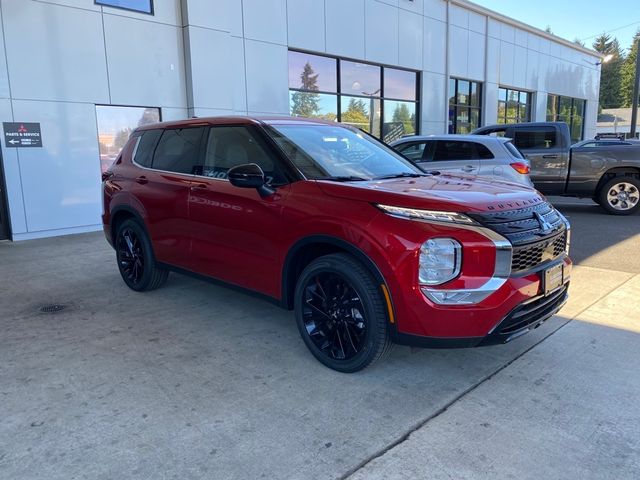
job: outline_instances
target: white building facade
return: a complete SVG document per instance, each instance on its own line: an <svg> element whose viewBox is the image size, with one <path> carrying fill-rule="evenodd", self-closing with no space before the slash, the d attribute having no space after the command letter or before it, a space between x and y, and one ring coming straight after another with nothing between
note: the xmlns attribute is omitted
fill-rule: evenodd
<svg viewBox="0 0 640 480"><path fill-rule="evenodd" d="M465 132L477 126L501 122L563 120L571 124L575 139L595 136L600 75L598 54L463 0L0 0L0 118L5 126L2 141L2 168L0 172L0 236L17 240L90 231L101 228L100 172L112 161L131 129L145 122L217 115L283 115L304 113L352 123L388 140L395 134ZM7 143L8 124L39 123L42 146L20 147Z"/></svg>

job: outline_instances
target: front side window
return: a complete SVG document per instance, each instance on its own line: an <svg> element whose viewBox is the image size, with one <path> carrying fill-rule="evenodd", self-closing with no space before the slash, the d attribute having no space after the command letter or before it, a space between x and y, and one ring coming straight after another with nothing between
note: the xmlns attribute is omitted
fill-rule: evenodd
<svg viewBox="0 0 640 480"><path fill-rule="evenodd" d="M389 143L407 135L417 134L418 90L418 72L371 64L289 50L289 79L290 115L339 122L361 129Z"/></svg>
<svg viewBox="0 0 640 480"><path fill-rule="evenodd" d="M203 176L222 179L227 179L229 169L239 165L254 163L260 166L264 172L268 183L281 184L286 182L279 167L268 152L267 148L257 135L253 134L246 126L221 126L210 128L204 159L204 165L197 169L196 173Z"/></svg>
<svg viewBox="0 0 640 480"><path fill-rule="evenodd" d="M186 174L194 174L199 163L200 145L204 130L204 127L191 127L193 128L172 129L168 129L164 131L156 148L152 163L152 168L154 169Z"/></svg>
<svg viewBox="0 0 640 480"><path fill-rule="evenodd" d="M391 175L422 175L421 171L400 155L365 133L347 127L326 125L276 125L268 129L269 133L294 165L309 179L360 180L368 180Z"/></svg>
<svg viewBox="0 0 640 480"><path fill-rule="evenodd" d="M449 101L449 126L448 131L452 134L466 134L479 127L481 123L481 104L482 86L480 83L461 79L451 78L449 85L450 94Z"/></svg>
<svg viewBox="0 0 640 480"><path fill-rule="evenodd" d="M526 122L531 122L531 115L532 93L506 88L499 88L498 99L498 123L511 124Z"/></svg>
<svg viewBox="0 0 640 480"><path fill-rule="evenodd" d="M153 14L153 0L95 0L95 4L129 10L140 12L142 13Z"/></svg>
<svg viewBox="0 0 640 480"><path fill-rule="evenodd" d="M160 109L151 107L137 107L102 105L96 105L96 116L97 122L101 172L104 173L117 157L124 146L127 142L132 132L138 127L161 121Z"/></svg>
<svg viewBox="0 0 640 480"><path fill-rule="evenodd" d="M408 143L399 145L394 148L401 153L407 158L413 161L419 162L423 160L423 157L427 142L419 142L417 143Z"/></svg>

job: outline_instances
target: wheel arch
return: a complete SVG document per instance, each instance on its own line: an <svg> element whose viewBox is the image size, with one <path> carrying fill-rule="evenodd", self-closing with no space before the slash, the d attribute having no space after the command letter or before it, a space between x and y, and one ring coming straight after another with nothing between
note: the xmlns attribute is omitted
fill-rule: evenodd
<svg viewBox="0 0 640 480"><path fill-rule="evenodd" d="M379 283L385 286L388 292L386 280L378 267L370 257L358 247L340 238L324 235L313 235L297 241L289 250L283 263L281 305L288 310L293 309L294 293L297 279L306 266L314 260L325 255L343 252L351 255L363 264Z"/></svg>
<svg viewBox="0 0 640 480"><path fill-rule="evenodd" d="M110 234L113 246L115 243L115 238L119 225L126 220L132 218L136 220L146 232L147 230L146 225L142 216L139 212L127 205L121 205L115 207L111 213Z"/></svg>
<svg viewBox="0 0 640 480"><path fill-rule="evenodd" d="M610 180L615 177L620 176L631 176L640 179L640 167L632 167L615 167L611 168L604 173L601 177L597 185L594 193L594 197L598 197L604 185Z"/></svg>

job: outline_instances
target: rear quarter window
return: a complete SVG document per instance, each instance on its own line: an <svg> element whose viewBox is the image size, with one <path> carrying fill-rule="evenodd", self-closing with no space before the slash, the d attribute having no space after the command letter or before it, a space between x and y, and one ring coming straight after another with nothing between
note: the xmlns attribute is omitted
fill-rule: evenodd
<svg viewBox="0 0 640 480"><path fill-rule="evenodd" d="M505 148L510 152L513 157L520 159L524 159L524 158L520 151L510 142L505 142Z"/></svg>
<svg viewBox="0 0 640 480"><path fill-rule="evenodd" d="M547 149L557 147L557 134L555 128L551 127L541 127L534 129L524 129L516 128L514 134L514 142L516 147L521 150L534 149Z"/></svg>
<svg viewBox="0 0 640 480"><path fill-rule="evenodd" d="M158 141L163 131L158 129L156 130L149 130L143 131L139 138L135 151L133 153L133 161L137 164L144 167L151 167L152 160L154 151Z"/></svg>

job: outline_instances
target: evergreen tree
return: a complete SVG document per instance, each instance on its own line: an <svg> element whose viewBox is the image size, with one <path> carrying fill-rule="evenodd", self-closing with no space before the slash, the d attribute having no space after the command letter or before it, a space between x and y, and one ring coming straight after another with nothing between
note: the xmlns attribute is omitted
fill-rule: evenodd
<svg viewBox="0 0 640 480"><path fill-rule="evenodd" d="M404 128L404 134L411 134L415 132L413 121L413 115L409 111L408 106L404 103L399 103L394 110L392 120L395 123L402 123Z"/></svg>
<svg viewBox="0 0 640 480"><path fill-rule="evenodd" d="M596 38L592 46L594 50L605 55L613 55L610 61L602 64L601 69L600 94L600 108L619 108L622 104L622 98L621 69L623 64L624 58L617 39L605 33Z"/></svg>
<svg viewBox="0 0 640 480"><path fill-rule="evenodd" d="M317 80L318 78L309 62L307 61L300 76L301 80L301 89L306 91L297 91L291 95L291 110L292 116L311 117L317 116L320 110L319 104L320 100L320 96L316 93L311 93L318 91Z"/></svg>
<svg viewBox="0 0 640 480"><path fill-rule="evenodd" d="M638 30L634 36L632 45L629 53L624 61L621 70L621 86L623 106L629 108L632 104L633 89L635 80L636 60L638 53L637 43L640 38L640 30Z"/></svg>
<svg viewBox="0 0 640 480"><path fill-rule="evenodd" d="M342 112L341 121L345 123L350 124L369 132L370 130L370 121L368 108L364 99L359 99L351 98L349 102L346 110Z"/></svg>

